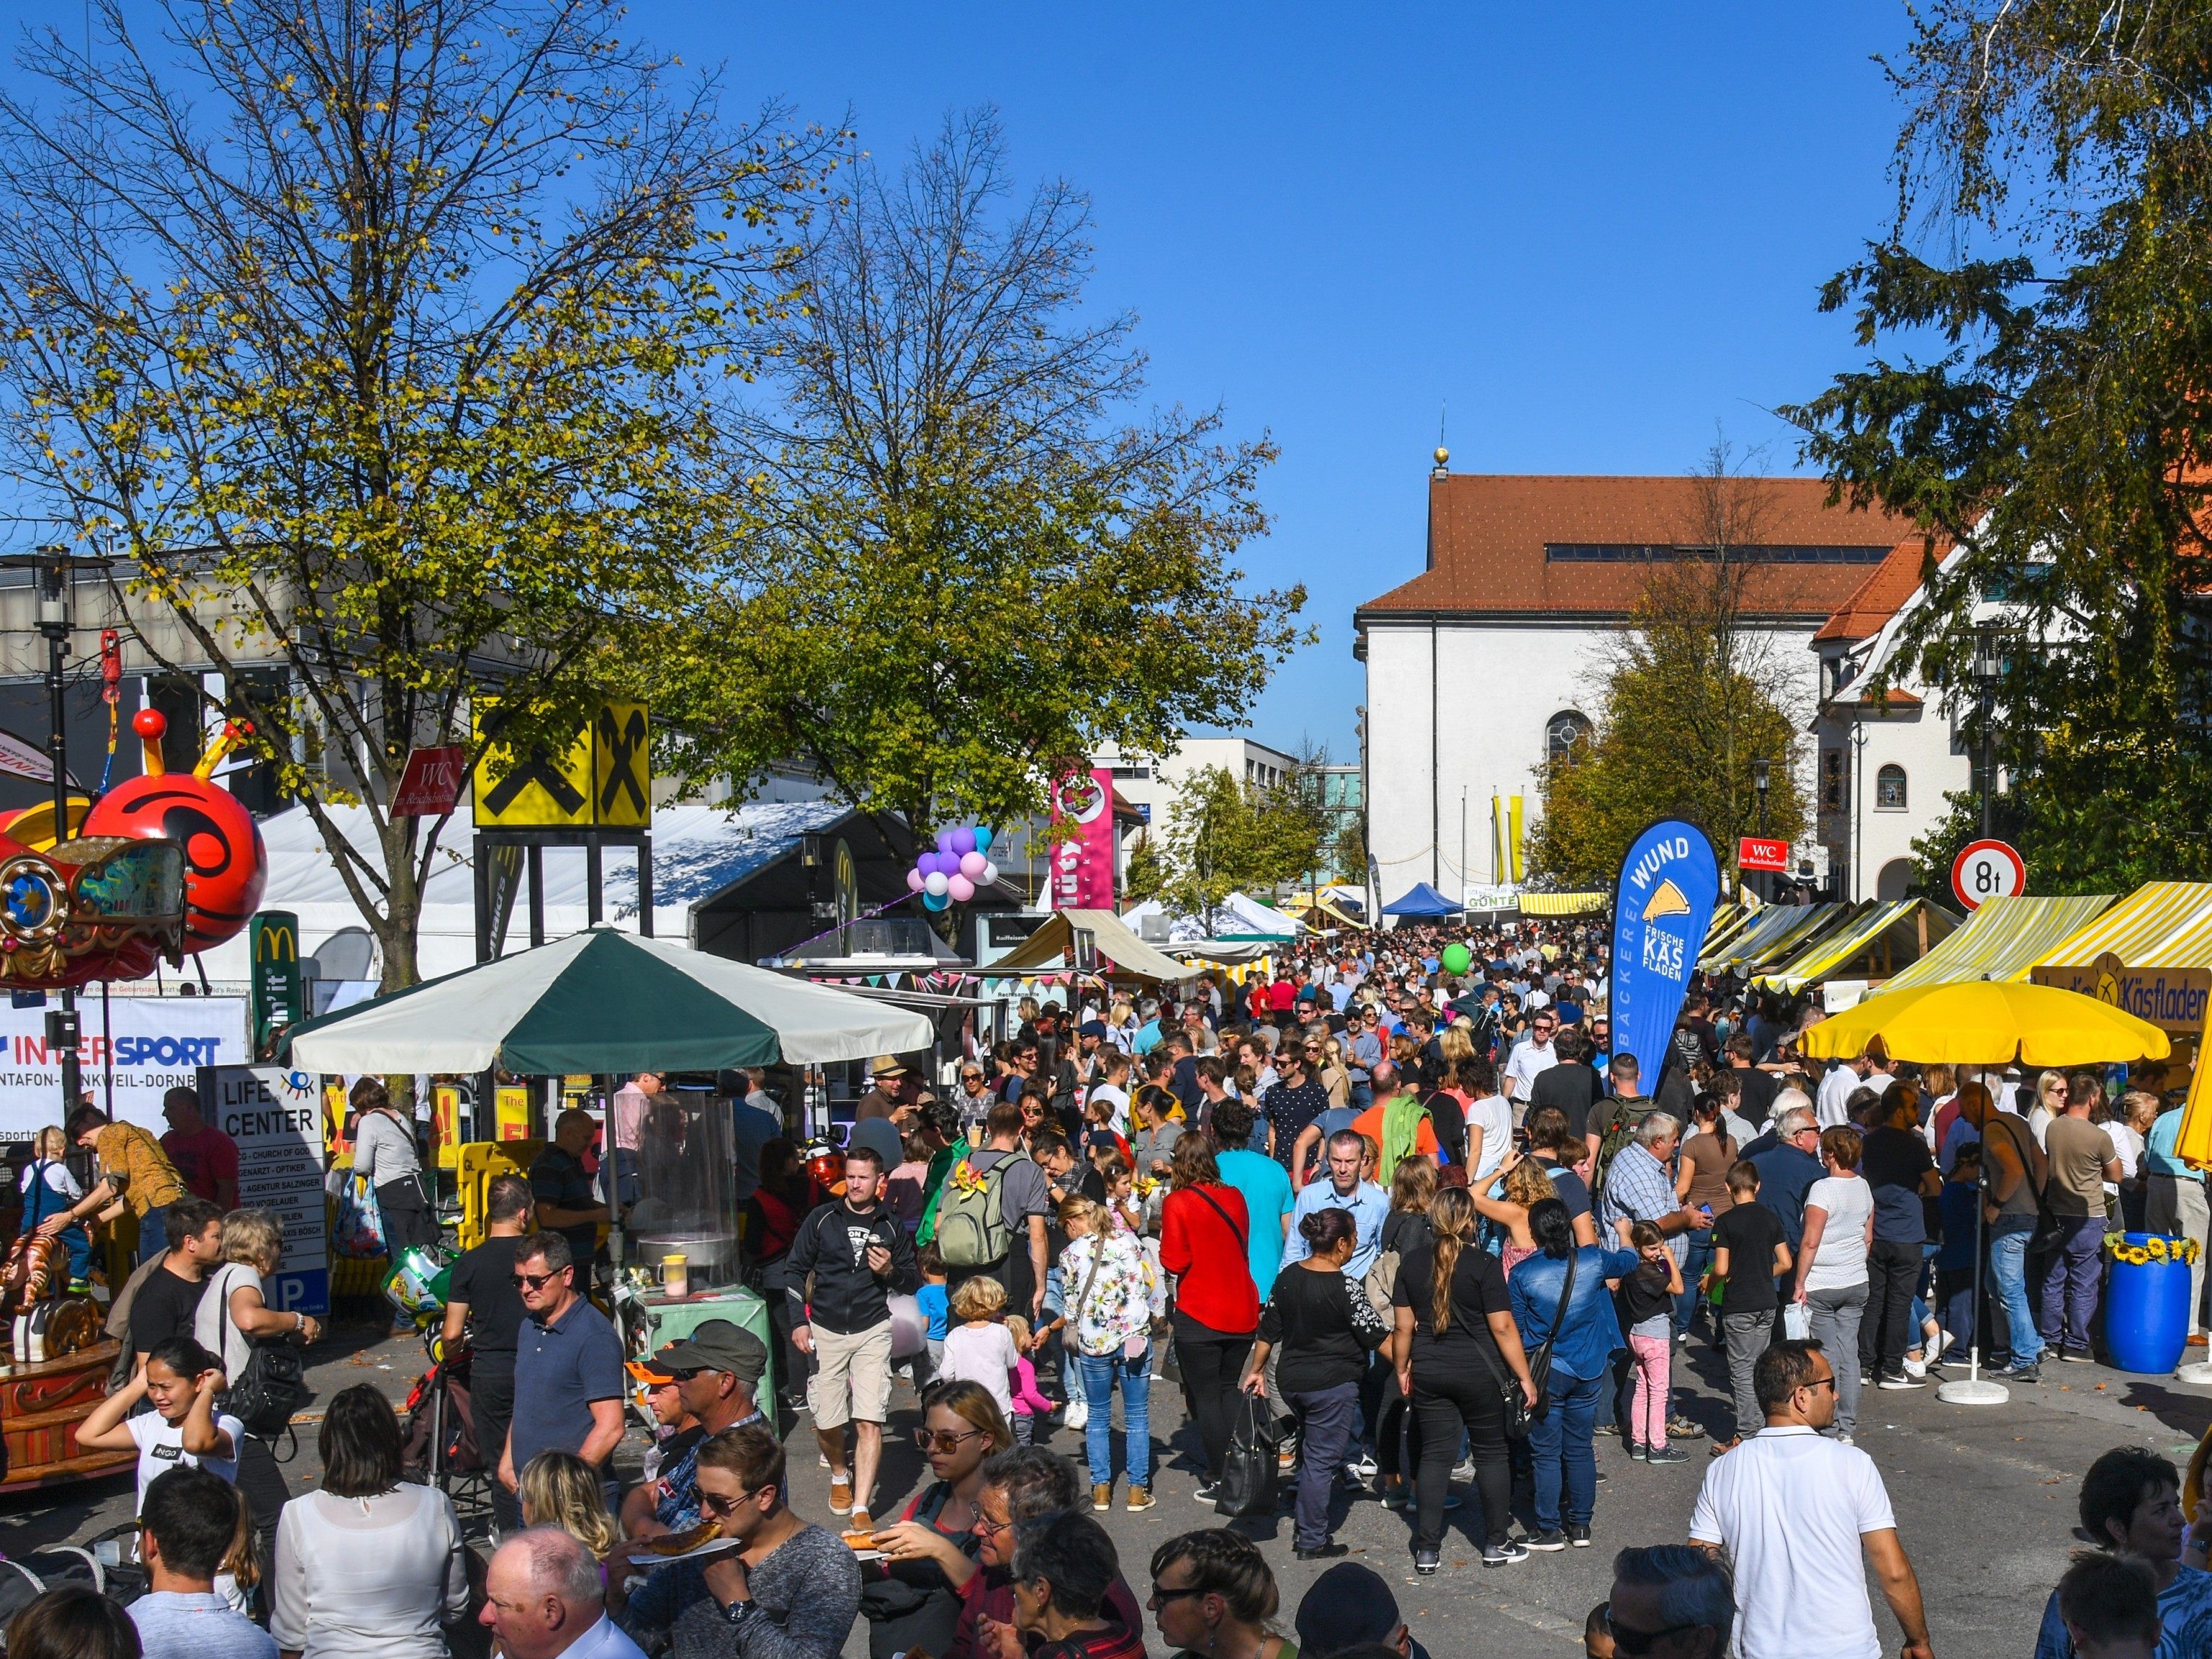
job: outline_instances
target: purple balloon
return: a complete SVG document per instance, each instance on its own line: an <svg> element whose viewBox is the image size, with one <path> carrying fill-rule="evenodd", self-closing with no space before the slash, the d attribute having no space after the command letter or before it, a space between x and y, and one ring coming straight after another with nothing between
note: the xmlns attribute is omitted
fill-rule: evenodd
<svg viewBox="0 0 2212 1659"><path fill-rule="evenodd" d="M963 856L974 851L975 847L975 831L972 827L962 826L952 830L951 836L950 850L957 855Z"/></svg>
<svg viewBox="0 0 2212 1659"><path fill-rule="evenodd" d="M928 870L926 873L940 873L949 876L957 869L957 859L949 852L940 852L927 854Z"/></svg>
<svg viewBox="0 0 2212 1659"><path fill-rule="evenodd" d="M936 848L941 854L953 851L953 832L950 830L944 830L938 832L936 838Z"/></svg>
<svg viewBox="0 0 2212 1659"><path fill-rule="evenodd" d="M911 891L921 891L924 885L924 873L918 869L908 871L907 877L907 884Z"/></svg>

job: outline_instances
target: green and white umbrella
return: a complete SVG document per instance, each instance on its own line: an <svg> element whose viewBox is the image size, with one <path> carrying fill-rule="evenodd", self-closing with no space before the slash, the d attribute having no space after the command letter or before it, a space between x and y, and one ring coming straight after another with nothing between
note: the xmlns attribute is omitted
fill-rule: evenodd
<svg viewBox="0 0 2212 1659"><path fill-rule="evenodd" d="M919 1014L747 964L602 927L299 1024L289 1036L292 1065L323 1073L476 1073L498 1063L516 1075L608 1074L648 1067L696 1071L775 1064L827 1063L927 1048L934 1037L931 1022Z"/></svg>

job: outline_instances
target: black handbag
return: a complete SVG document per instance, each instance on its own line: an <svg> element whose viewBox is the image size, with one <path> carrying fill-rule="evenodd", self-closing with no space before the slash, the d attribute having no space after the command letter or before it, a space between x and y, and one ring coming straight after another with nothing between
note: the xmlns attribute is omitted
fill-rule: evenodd
<svg viewBox="0 0 2212 1659"><path fill-rule="evenodd" d="M1492 1347L1478 1340L1474 1346L1490 1371L1500 1399L1505 1438L1516 1442L1525 1440L1532 1431L1534 1422L1546 1415L1549 1409L1548 1379L1552 1352L1571 1297L1578 1256L1578 1249L1570 1249L1561 1296L1545 1341L1529 1361L1529 1376L1536 1389L1536 1401L1531 1406L1517 1380L1505 1374L1492 1353Z"/></svg>
<svg viewBox="0 0 2212 1659"><path fill-rule="evenodd" d="M293 1417L315 1397L307 1382L302 1350L287 1339L251 1340L252 1348L239 1377L231 1382L224 1410L239 1419L248 1433L264 1440L273 1440L285 1432Z"/></svg>
<svg viewBox="0 0 2212 1659"><path fill-rule="evenodd" d="M1218 1513L1230 1517L1261 1517L1273 1515L1276 1508L1279 1462L1272 1412L1264 1398L1240 1391L1238 1416L1224 1459L1224 1472L1217 1492L1216 1504Z"/></svg>

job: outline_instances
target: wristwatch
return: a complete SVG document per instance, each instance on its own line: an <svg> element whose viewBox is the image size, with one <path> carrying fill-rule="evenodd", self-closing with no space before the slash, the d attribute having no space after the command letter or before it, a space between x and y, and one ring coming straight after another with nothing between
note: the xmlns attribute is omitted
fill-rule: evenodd
<svg viewBox="0 0 2212 1659"><path fill-rule="evenodd" d="M740 1627L758 1611L756 1602L748 1596L723 1604L722 1610L726 1621L732 1627Z"/></svg>

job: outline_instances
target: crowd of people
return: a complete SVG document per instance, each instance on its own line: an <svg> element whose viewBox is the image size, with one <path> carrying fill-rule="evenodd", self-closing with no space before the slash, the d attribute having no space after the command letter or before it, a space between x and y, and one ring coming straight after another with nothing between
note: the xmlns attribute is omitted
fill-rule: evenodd
<svg viewBox="0 0 2212 1659"><path fill-rule="evenodd" d="M487 1239L455 1264L443 1334L471 1346L475 1414L504 1540L473 1592L451 1504L402 1480L399 1425L374 1389L346 1389L324 1415L322 1483L294 1497L261 1438L222 1405L254 1343L316 1335L313 1321L268 1309L259 1288L281 1260L282 1227L200 1193L237 1180L192 1111L171 1117L179 1149L82 1114L59 1139L97 1152L98 1181L56 1184L41 1154L23 1183L57 1234L151 1194L149 1258L124 1294L133 1376L83 1425L81 1444L137 1449L148 1618L192 1623L193 1654L439 1653L472 1606L514 1659L655 1654L828 1659L864 1620L872 1652L962 1659L1136 1659L1147 1608L1170 1647L1270 1659L1415 1646L1390 1599L1309 1601L1287 1638L1261 1553L1232 1528L1186 1534L1154 1554L1147 1596L1129 1587L1098 1514L1159 1504L1150 1389L1172 1371L1200 1502L1218 1500L1254 1419L1287 1484L1296 1559L1334 1560L1348 1489L1405 1512L1413 1573L1437 1574L1454 1510L1491 1570L1597 1542L1600 1437L1651 1465L1710 1456L1685 1545L1620 1552L1613 1597L1590 1617L1590 1651L1766 1656L1874 1652L1869 1569L1916 1659L1930 1650L1918 1587L1875 1465L1855 1445L1864 1389L1921 1389L1968 1352L2016 1383L2094 1352L2106 1229L2203 1225L2202 1180L2173 1156L2178 1116L2152 1074L1960 1073L1869 1053L1826 1066L1801 1057L1796 1039L1818 1014L1724 982L1694 985L1663 1054L1613 1048L1603 940L1576 924L1481 931L1402 930L1238 984L1200 979L1188 995L1028 1003L1006 1042L969 1045L940 1097L919 1073L884 1056L838 1157L809 1166L763 1109L745 1145L744 1243L771 1312L769 1342L721 1320L635 1361L587 1293L592 1233L624 1194L620 1126L596 1178L584 1168L592 1120L566 1114L532 1175L489 1183ZM2090 1471L2082 1525L2110 1554L2078 1563L2051 1603L2039 1656L2212 1650L2212 1593L2199 1532L2182 1536L2172 1466L2117 1451ZM763 1406L804 1404L840 1534L800 1516ZM882 1510L885 1437L901 1373L919 1390L927 1485L893 1516ZM613 1470L634 1389L659 1425L641 1481L623 1492ZM401 1231L416 1170L379 1149L376 1186ZM1703 1397L1683 1358L1701 1340L1726 1371L1724 1396ZM894 1303L911 1294L927 1330L905 1341ZM705 1526L714 1547L672 1559L667 1544Z"/></svg>

